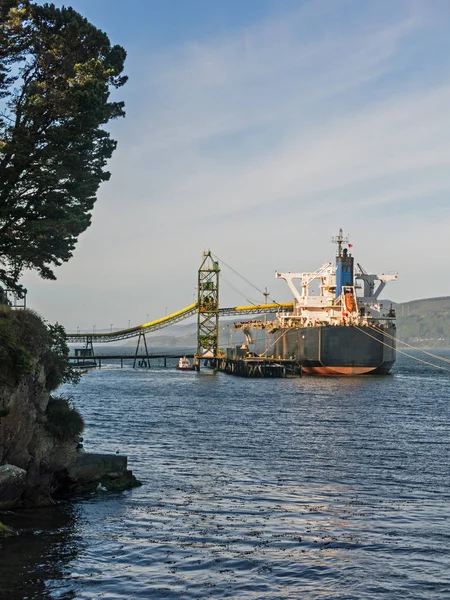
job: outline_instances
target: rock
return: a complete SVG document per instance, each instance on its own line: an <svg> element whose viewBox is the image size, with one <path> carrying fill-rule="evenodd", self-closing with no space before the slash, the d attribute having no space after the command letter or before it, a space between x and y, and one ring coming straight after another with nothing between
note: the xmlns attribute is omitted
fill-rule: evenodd
<svg viewBox="0 0 450 600"><path fill-rule="evenodd" d="M135 488L141 486L142 484L133 474L131 471L127 470L126 472L119 477L115 477L105 476L101 479L101 483L107 491L114 492L119 492Z"/></svg>
<svg viewBox="0 0 450 600"><path fill-rule="evenodd" d="M41 465L45 461L45 465L48 470L52 472L56 472L66 468L73 463L78 453L77 446L77 442L71 441L64 442L59 441L53 442L53 446L49 446L47 453L41 458Z"/></svg>
<svg viewBox="0 0 450 600"><path fill-rule="evenodd" d="M26 485L27 472L23 469L14 465L6 464L0 467L0 509L8 509L19 505L21 501Z"/></svg>
<svg viewBox="0 0 450 600"><path fill-rule="evenodd" d="M54 499L50 495L46 493L37 493L33 489L33 493L28 496L24 500L24 507L43 507L54 506L56 503Z"/></svg>
<svg viewBox="0 0 450 600"><path fill-rule="evenodd" d="M142 485L127 468L127 457L122 455L100 454L83 453L78 455L74 462L67 471L67 479L63 485L64 488L71 493L90 493L102 487L109 491L123 491Z"/></svg>
<svg viewBox="0 0 450 600"><path fill-rule="evenodd" d="M76 459L68 469L68 474L70 478L81 480L94 480L98 481L106 474L118 477L127 470L127 457L123 455L85 453L77 455Z"/></svg>

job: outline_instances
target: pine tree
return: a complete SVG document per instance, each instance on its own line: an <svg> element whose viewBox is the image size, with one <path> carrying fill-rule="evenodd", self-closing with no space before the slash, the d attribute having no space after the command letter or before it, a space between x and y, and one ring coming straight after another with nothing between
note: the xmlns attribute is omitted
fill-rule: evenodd
<svg viewBox="0 0 450 600"><path fill-rule="evenodd" d="M112 46L106 34L92 25L72 8L57 8L52 4L38 5L30 0L0 0L0 280L10 287L19 288L18 281L24 269L36 270L42 278L55 279L53 269L71 258L79 235L90 225L91 215L99 185L111 176L105 167L117 144L103 127L112 119L124 116L124 102L110 101L110 89L123 86L127 78L122 75L126 53L121 46Z"/></svg>

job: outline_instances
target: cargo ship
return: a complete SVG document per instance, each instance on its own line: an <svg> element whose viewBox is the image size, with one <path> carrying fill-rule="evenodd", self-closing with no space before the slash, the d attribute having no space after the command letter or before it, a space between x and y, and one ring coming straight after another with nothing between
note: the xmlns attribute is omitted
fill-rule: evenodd
<svg viewBox="0 0 450 600"><path fill-rule="evenodd" d="M235 323L235 328L243 332L246 340L245 347L250 355L265 356L298 361L302 366L304 374L317 375L345 375L388 374L396 359L396 336L395 313L391 304L388 309L379 300L379 296L388 282L397 280L397 273L368 274L359 263L355 266L351 251L352 245L341 229L333 239L338 248L335 263L327 263L315 272L291 273L276 273L276 278L285 280L294 297L293 311L280 311L272 321L257 320ZM315 294L310 291L312 287L319 291Z"/></svg>

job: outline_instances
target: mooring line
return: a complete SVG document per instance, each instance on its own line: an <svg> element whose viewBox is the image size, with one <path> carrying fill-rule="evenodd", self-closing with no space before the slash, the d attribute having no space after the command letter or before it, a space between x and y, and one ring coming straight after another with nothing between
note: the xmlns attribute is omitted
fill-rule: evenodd
<svg viewBox="0 0 450 600"><path fill-rule="evenodd" d="M420 348L416 347L401 340L395 336L390 335L386 332L384 332L385 335L393 340L406 346L413 349L423 353L427 355L442 361L446 363L450 363L450 359L436 355Z"/></svg>
<svg viewBox="0 0 450 600"><path fill-rule="evenodd" d="M288 329L286 329L270 346L266 347L263 354L266 354L270 348L276 344L288 331Z"/></svg>
<svg viewBox="0 0 450 600"><path fill-rule="evenodd" d="M384 341L380 340L376 337L371 335L363 329L355 325L356 329L359 329L363 333L375 340L391 349L393 349L402 354L412 359L422 363L445 371L450 373L450 370L443 367L411 355L384 342Z"/></svg>

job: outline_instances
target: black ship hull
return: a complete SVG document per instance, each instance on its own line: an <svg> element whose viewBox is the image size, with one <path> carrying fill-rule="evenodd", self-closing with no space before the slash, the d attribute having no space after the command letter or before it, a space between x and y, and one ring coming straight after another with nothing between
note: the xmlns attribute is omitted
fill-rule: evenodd
<svg viewBox="0 0 450 600"><path fill-rule="evenodd" d="M265 336L263 332L264 339L255 340L254 348L259 355L268 349L265 355L296 360L301 363L305 374L318 375L347 375L388 374L396 359L395 340L395 325L386 325L382 327L344 325L340 326L317 326L300 328L280 329Z"/></svg>

